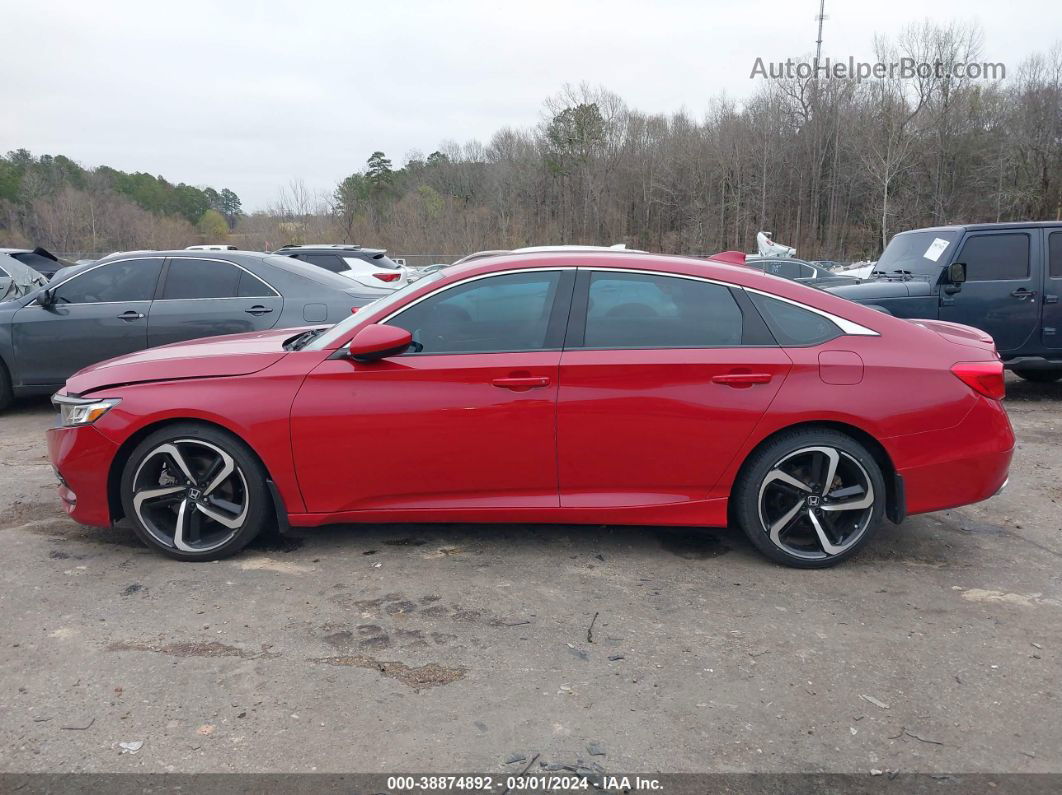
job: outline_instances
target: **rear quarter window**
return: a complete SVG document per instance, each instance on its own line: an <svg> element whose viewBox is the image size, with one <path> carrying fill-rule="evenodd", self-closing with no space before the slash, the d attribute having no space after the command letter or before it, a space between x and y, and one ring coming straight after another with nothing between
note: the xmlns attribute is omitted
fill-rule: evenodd
<svg viewBox="0 0 1062 795"><path fill-rule="evenodd" d="M844 333L838 326L826 317L794 304L757 293L745 291L781 346L807 346L819 344L840 336Z"/></svg>

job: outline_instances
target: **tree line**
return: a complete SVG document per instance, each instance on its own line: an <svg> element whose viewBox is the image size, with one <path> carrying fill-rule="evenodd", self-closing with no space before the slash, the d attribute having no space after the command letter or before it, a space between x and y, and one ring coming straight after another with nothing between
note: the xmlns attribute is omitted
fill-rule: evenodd
<svg viewBox="0 0 1062 795"><path fill-rule="evenodd" d="M925 75L847 80L812 77L756 81L744 101L716 98L704 116L647 114L629 107L619 96L601 87L569 86L546 102L542 122L531 129L499 129L488 142L448 143L429 155L409 153L398 166L381 150L328 193L317 194L295 179L268 209L248 214L222 212L234 226L228 240L254 250L301 242L355 242L405 253L462 254L473 250L553 243L614 244L665 252L708 253L724 249L753 250L755 233L764 228L808 258L847 259L876 258L892 233L933 224L1055 219L1062 215L1062 45L1007 67L1005 80L973 80L950 67L980 58L983 34L976 26L926 22L873 42L876 59L887 64L903 58L942 66ZM164 247L194 220L175 205L155 198L151 184L139 192L104 174L108 197L125 198L153 217L158 231L150 247ZM53 228L40 217L64 212L46 192L27 204L24 185L14 200L0 187L0 207L22 209L14 227L0 215L0 239L14 230L45 244Z"/></svg>
<svg viewBox="0 0 1062 795"><path fill-rule="evenodd" d="M195 241L197 236L225 238L243 216L239 195L228 189L201 188L182 183L174 184L162 177L140 172L130 174L104 165L88 170L64 155L43 155L36 157L24 148L0 156L0 245L16 247L38 245L65 253L96 253L118 250L183 246Z"/></svg>

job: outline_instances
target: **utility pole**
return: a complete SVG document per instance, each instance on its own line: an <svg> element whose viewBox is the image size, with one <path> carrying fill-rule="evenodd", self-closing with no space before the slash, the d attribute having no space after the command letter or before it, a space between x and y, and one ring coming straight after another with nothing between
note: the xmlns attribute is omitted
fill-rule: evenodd
<svg viewBox="0 0 1062 795"><path fill-rule="evenodd" d="M825 0L820 0L820 6L819 13L815 18L818 22L818 35L816 41L816 54L815 58L816 66L819 62L821 57L822 36L823 28L823 23L827 18L824 12L824 8Z"/></svg>

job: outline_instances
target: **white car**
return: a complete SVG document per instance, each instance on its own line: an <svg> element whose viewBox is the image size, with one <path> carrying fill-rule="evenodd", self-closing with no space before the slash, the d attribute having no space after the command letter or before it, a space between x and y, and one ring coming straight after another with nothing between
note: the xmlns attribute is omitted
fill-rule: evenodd
<svg viewBox="0 0 1062 795"><path fill-rule="evenodd" d="M272 253L297 259L322 268L350 279L360 286L379 291L382 296L406 285L410 280L410 269L389 258L384 249L371 249L349 244L319 244L315 245L287 245Z"/></svg>

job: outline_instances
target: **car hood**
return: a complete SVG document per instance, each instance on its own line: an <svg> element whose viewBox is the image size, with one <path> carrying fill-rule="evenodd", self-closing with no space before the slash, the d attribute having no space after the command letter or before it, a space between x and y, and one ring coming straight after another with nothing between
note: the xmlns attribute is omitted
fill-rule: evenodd
<svg viewBox="0 0 1062 795"><path fill-rule="evenodd" d="M157 347L103 361L80 370L67 380L65 393L75 395L81 395L108 387L155 381L246 375L257 372L275 363L285 356L284 341L297 335L306 329L286 328L200 339Z"/></svg>
<svg viewBox="0 0 1062 795"><path fill-rule="evenodd" d="M856 284L840 285L836 286L828 285L824 289L836 295L858 302L865 302L870 300L916 296L927 296L931 294L931 285L926 279L910 279L905 281L889 279L874 279Z"/></svg>
<svg viewBox="0 0 1062 795"><path fill-rule="evenodd" d="M818 278L804 281L803 283L813 287L817 287L821 289L826 289L841 286L860 284L863 281L854 277L838 275L832 275L828 276L822 276Z"/></svg>

